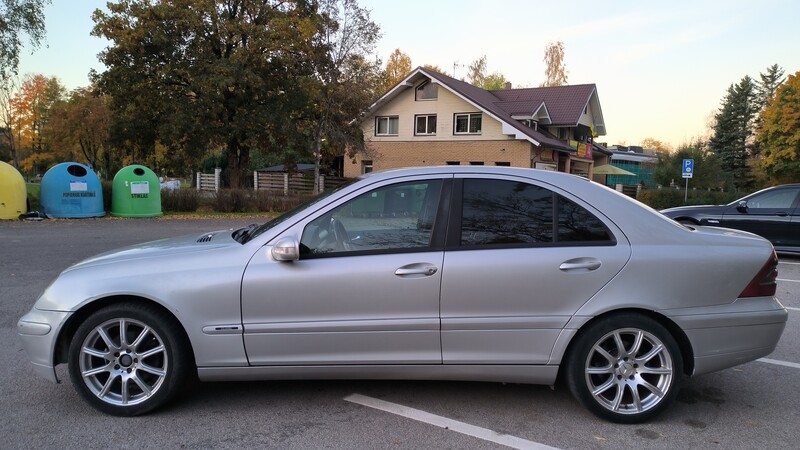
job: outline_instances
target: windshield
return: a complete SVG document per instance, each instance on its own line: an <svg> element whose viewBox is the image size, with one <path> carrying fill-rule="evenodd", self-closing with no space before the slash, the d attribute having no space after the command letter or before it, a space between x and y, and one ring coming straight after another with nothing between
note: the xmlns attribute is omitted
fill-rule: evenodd
<svg viewBox="0 0 800 450"><path fill-rule="evenodd" d="M300 211L324 199L343 188L353 183L351 181L335 189L325 191L317 196L312 198L259 226L251 230L243 240L243 244L262 234L290 218Z"/></svg>

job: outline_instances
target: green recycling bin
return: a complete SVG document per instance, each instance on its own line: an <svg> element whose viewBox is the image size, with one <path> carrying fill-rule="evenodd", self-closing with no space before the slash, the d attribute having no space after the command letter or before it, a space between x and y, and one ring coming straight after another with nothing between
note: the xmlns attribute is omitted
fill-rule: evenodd
<svg viewBox="0 0 800 450"><path fill-rule="evenodd" d="M163 215L161 203L160 183L155 173L147 167L140 165L131 165L123 168L114 176L112 188L112 216L137 218L144 217L154 217Z"/></svg>

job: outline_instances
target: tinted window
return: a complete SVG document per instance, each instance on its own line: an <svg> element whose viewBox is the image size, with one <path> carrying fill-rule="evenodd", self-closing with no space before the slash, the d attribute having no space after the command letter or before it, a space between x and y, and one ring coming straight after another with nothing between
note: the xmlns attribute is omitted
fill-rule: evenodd
<svg viewBox="0 0 800 450"><path fill-rule="evenodd" d="M441 180L424 181L397 184L382 187L361 195L314 220L305 227L301 240L301 254L307 255L376 250L395 250L425 248L430 245L442 184Z"/></svg>
<svg viewBox="0 0 800 450"><path fill-rule="evenodd" d="M602 221L578 204L545 188L526 183L502 180L466 179L463 185L463 198L460 245L464 246L549 244L555 242L575 243L580 242L613 242L613 237Z"/></svg>
<svg viewBox="0 0 800 450"><path fill-rule="evenodd" d="M461 245L466 246L500 244L533 244L553 241L553 196L549 190L525 183L497 180L480 180L466 179L463 186L463 199Z"/></svg>
<svg viewBox="0 0 800 450"><path fill-rule="evenodd" d="M790 189L782 189L768 192L754 196L747 201L748 208L777 208L786 209L791 208L798 191Z"/></svg>
<svg viewBox="0 0 800 450"><path fill-rule="evenodd" d="M558 242L612 241L610 233L606 227L598 218L581 206L559 195L558 200Z"/></svg>

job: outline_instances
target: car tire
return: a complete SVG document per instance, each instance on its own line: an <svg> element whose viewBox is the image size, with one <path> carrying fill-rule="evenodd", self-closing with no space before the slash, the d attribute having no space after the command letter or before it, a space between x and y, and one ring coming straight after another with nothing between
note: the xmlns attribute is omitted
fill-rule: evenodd
<svg viewBox="0 0 800 450"><path fill-rule="evenodd" d="M566 381L572 393L581 404L596 415L612 422L629 424L645 422L664 411L677 395L683 371L683 361L676 341L666 328L651 318L636 314L619 314L601 318L580 332L567 358Z"/></svg>
<svg viewBox="0 0 800 450"><path fill-rule="evenodd" d="M190 347L181 331L181 326L171 315L152 305L133 303L121 303L102 308L89 316L78 328L71 342L69 350L69 371L72 382L83 398L95 408L109 414L121 416L133 416L143 414L161 406L175 396L189 378L193 363Z"/></svg>

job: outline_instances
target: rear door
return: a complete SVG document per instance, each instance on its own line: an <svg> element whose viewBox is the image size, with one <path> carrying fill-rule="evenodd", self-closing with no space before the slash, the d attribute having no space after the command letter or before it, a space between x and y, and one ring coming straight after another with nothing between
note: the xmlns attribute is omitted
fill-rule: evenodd
<svg viewBox="0 0 800 450"><path fill-rule="evenodd" d="M555 341L572 315L622 269L630 257L630 247L622 232L590 206L567 194L526 180L507 177L457 177L454 186L454 200L447 240L441 296L443 363L547 364Z"/></svg>

